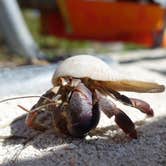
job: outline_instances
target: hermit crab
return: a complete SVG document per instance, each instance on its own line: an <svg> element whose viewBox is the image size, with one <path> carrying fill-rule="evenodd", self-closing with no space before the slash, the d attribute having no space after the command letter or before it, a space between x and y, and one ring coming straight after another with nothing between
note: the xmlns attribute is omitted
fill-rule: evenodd
<svg viewBox="0 0 166 166"><path fill-rule="evenodd" d="M52 79L53 87L40 97L39 101L33 106L26 119L26 124L30 127L39 130L45 130L49 128L53 128L57 133L64 135L68 135L74 137L84 137L90 130L95 128L99 122L100 116L100 111L103 111L110 119L113 115L115 117L115 121L120 128L128 135L133 138L137 138L137 134L134 123L132 121L125 113L114 104L113 100L118 100L124 104L138 109L149 116L153 116L153 111L149 104L142 100L128 97L119 93L119 91L126 91L147 93L164 92L164 85L160 85L156 83L128 79L122 76L104 62L98 58L93 56L87 55L77 55L69 58L65 60L57 67Z"/></svg>

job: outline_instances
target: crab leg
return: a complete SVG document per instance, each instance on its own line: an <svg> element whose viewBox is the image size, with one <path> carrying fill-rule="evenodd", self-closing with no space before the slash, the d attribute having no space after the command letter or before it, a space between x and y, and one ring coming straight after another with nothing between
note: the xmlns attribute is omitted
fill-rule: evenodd
<svg viewBox="0 0 166 166"><path fill-rule="evenodd" d="M127 134L131 137L136 139L137 137L137 133L135 129L135 126L131 119L121 110L117 108L114 110L115 116L115 121L120 128Z"/></svg>
<svg viewBox="0 0 166 166"><path fill-rule="evenodd" d="M32 107L30 111L23 107L19 105L19 107L25 111L29 112L28 113L27 118L26 116L26 121L25 121L28 127L38 130L43 131L47 129L48 129L48 126L43 122L49 121L51 116L49 115L53 112L49 111L42 111L43 107L44 108L46 109L48 106L48 110L51 109L57 110L56 104L56 100L54 99L53 101L53 97L57 96L57 93L55 92L55 88L54 88L49 90L44 94L42 95L36 104ZM52 99L52 103L51 101Z"/></svg>
<svg viewBox="0 0 166 166"><path fill-rule="evenodd" d="M56 96L57 93L54 91L58 91L54 89L56 88L53 88L51 89L47 91L45 91L47 92L43 94L38 101L31 109L31 110L36 108L42 105L50 102L49 99L51 100L54 96ZM49 100L46 100L47 99Z"/></svg>
<svg viewBox="0 0 166 166"><path fill-rule="evenodd" d="M149 104L142 100L133 98L130 98L131 103L132 101L132 106L138 109L142 112L148 115L149 116L154 116L154 112L152 108L151 108Z"/></svg>
<svg viewBox="0 0 166 166"><path fill-rule="evenodd" d="M48 103L50 104L46 104L34 109L30 111L23 107L24 106L18 105L18 107L27 112L28 112L28 114L26 118L25 122L27 125L29 127L37 130L44 131L49 128L50 124L53 125L51 124L52 122L52 113L53 113L52 111L56 112L57 110L56 104L54 103ZM40 110L43 108L47 108L48 111L46 111Z"/></svg>
<svg viewBox="0 0 166 166"><path fill-rule="evenodd" d="M115 121L120 128L127 134L131 137L133 138L137 138L137 132L136 132L134 123L132 121L123 111L116 107L116 105L109 99L101 96L100 100L99 98L100 109L110 118L114 115L115 117Z"/></svg>
<svg viewBox="0 0 166 166"><path fill-rule="evenodd" d="M32 112L30 112L26 118L25 122L27 125L27 126L36 130L44 131L48 128L45 127L37 121L38 115L39 113L37 109L36 111Z"/></svg>
<svg viewBox="0 0 166 166"><path fill-rule="evenodd" d="M148 103L142 100L134 98L128 98L127 96L123 95L122 95L118 92L111 90L111 92L115 98L121 102L126 105L128 105L135 108L140 110L142 112L148 115L149 116L153 116L154 114L153 110L152 109Z"/></svg>

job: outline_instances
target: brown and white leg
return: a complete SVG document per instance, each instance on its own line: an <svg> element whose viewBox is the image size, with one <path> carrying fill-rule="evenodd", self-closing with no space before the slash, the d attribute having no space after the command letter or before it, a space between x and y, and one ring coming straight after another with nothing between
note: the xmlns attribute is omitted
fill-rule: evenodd
<svg viewBox="0 0 166 166"><path fill-rule="evenodd" d="M31 112L27 115L25 123L27 124L27 126L36 130L44 131L48 129L49 129L52 124L52 116L51 112L47 112L45 111L39 112L38 110L36 111Z"/></svg>
<svg viewBox="0 0 166 166"><path fill-rule="evenodd" d="M115 121L120 128L127 134L131 137L136 139L137 137L137 132L136 132L134 123L132 121L123 111L116 107L116 106L110 99L103 97L101 97L99 101L100 108L110 119L114 114L115 118Z"/></svg>
<svg viewBox="0 0 166 166"><path fill-rule="evenodd" d="M148 115L149 116L153 116L154 114L153 110L148 103L142 100L134 98L130 98L124 95L121 95L119 92L115 91L110 92L112 93L115 98L121 102L126 105L128 105L135 108L140 110L142 112Z"/></svg>
<svg viewBox="0 0 166 166"><path fill-rule="evenodd" d="M53 99L55 96L56 98L56 91L55 93L54 89L51 89L46 92L46 93L42 95L36 104L32 107L30 111L26 110L24 107L20 106L19 107L28 112L25 123L26 123L28 127L38 130L43 131L49 128L51 124L52 120L52 113L51 109L56 110L56 104Z"/></svg>
<svg viewBox="0 0 166 166"><path fill-rule="evenodd" d="M134 98L130 98L131 103L132 101L132 106L138 109L142 112L148 115L149 116L154 116L154 111L153 110L148 103L142 100Z"/></svg>

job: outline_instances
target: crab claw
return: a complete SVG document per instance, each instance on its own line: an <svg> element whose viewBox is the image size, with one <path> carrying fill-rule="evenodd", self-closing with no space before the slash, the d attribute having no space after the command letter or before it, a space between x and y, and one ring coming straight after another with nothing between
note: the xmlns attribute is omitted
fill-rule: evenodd
<svg viewBox="0 0 166 166"><path fill-rule="evenodd" d="M124 112L117 108L116 112L115 113L115 121L120 128L127 134L132 138L137 139L137 132L136 132L134 123L132 121Z"/></svg>
<svg viewBox="0 0 166 166"><path fill-rule="evenodd" d="M132 106L138 109L142 112L147 114L149 116L154 116L154 114L153 110L148 103L142 100L133 98L130 98L131 103L132 101Z"/></svg>

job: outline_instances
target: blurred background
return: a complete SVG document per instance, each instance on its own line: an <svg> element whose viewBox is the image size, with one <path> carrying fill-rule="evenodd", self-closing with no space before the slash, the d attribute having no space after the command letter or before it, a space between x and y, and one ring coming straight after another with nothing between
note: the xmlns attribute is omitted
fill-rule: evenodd
<svg viewBox="0 0 166 166"><path fill-rule="evenodd" d="M166 45L165 31L166 19L165 9L166 1L162 0L82 0L5 0L0 0L0 67L6 67L30 64L44 64L56 62L66 57L81 53L96 54L102 54L114 52L121 52L133 50L144 49L164 48Z"/></svg>

